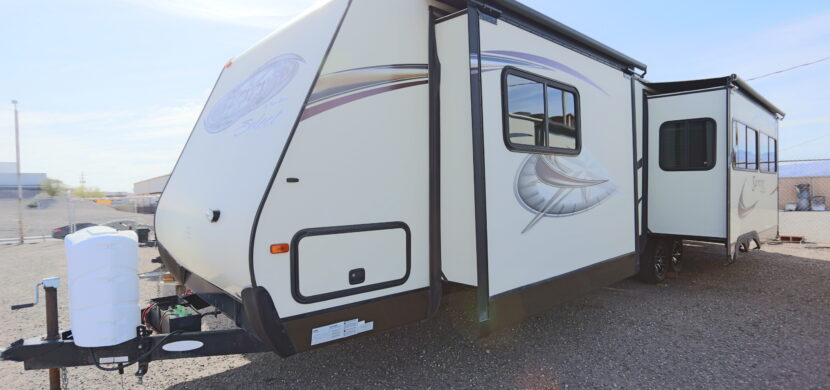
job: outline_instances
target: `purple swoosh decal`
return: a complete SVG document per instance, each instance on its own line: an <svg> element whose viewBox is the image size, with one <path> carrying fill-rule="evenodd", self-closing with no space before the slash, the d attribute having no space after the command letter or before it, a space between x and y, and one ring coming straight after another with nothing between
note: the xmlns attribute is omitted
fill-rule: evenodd
<svg viewBox="0 0 830 390"><path fill-rule="evenodd" d="M321 113L345 104L382 93L404 88L420 85L427 84L429 80L422 80L412 82L390 85L368 90L366 90L345 96L332 99L314 106L306 107L302 115L301 120L305 120Z"/></svg>
<svg viewBox="0 0 830 390"><path fill-rule="evenodd" d="M606 91L590 79L579 72L565 65L550 59L532 54L512 51L496 50L491 51L485 51L485 53L500 55L528 60L540 64L544 65L553 69L557 69L576 77L590 84L607 95Z"/></svg>
<svg viewBox="0 0 830 390"><path fill-rule="evenodd" d="M308 104L315 104L321 101L349 93L367 89L387 84L409 80L424 79L428 77L428 64L390 64L349 69L322 75L316 83Z"/></svg>

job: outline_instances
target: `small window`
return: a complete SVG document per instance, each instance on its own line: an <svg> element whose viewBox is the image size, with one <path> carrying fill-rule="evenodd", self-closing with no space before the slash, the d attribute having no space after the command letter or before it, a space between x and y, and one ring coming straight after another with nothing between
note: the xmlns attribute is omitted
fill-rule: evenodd
<svg viewBox="0 0 830 390"><path fill-rule="evenodd" d="M770 137L765 134L760 134L761 137L759 145L760 153L760 172L766 172L773 173L777 171L777 163L776 154L777 142L774 138Z"/></svg>
<svg viewBox="0 0 830 390"><path fill-rule="evenodd" d="M733 167L742 170L758 170L759 166L759 153L763 161L764 146L759 148L759 145L766 141L759 139L758 131L747 126L740 122L734 121Z"/></svg>
<svg viewBox="0 0 830 390"><path fill-rule="evenodd" d="M746 164L748 170L757 170L757 144L758 134L756 130L747 127L746 148Z"/></svg>
<svg viewBox="0 0 830 390"><path fill-rule="evenodd" d="M747 165L746 154L746 126L739 122L735 122L734 130L734 136L735 134L733 149L733 154L735 161L735 167L739 169L746 169Z"/></svg>
<svg viewBox="0 0 830 390"><path fill-rule="evenodd" d="M715 166L716 158L716 122L710 118L700 118L666 122L661 125L659 133L659 161L661 169L668 171L710 170Z"/></svg>
<svg viewBox="0 0 830 390"><path fill-rule="evenodd" d="M579 154L580 145L578 93L575 88L509 67L504 70L503 79L504 107L505 111L504 126L505 143L510 150L524 152L570 154Z"/></svg>

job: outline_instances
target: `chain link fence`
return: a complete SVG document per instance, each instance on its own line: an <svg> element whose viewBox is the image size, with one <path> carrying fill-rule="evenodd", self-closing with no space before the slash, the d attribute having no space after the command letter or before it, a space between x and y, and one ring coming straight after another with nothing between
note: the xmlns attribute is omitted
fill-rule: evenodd
<svg viewBox="0 0 830 390"><path fill-rule="evenodd" d="M779 166L779 196L778 200L779 218L779 232L783 236L803 237L804 241L823 243L830 243L830 213L828 209L830 197L830 158L826 159L819 159L780 161Z"/></svg>
<svg viewBox="0 0 830 390"><path fill-rule="evenodd" d="M25 241L42 241L55 238L61 238L75 230L94 225L105 225L121 230L150 229L149 238L152 239L153 219L158 197L136 197L87 199L74 196L65 196L49 197L41 193L24 193L22 204L23 234ZM13 196L0 196L0 243L15 243L20 241L19 225L20 216L16 189Z"/></svg>

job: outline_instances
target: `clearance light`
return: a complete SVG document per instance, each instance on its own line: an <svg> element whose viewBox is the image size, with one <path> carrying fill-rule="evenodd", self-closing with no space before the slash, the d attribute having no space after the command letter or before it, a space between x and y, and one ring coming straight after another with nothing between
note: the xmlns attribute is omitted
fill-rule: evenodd
<svg viewBox="0 0 830 390"><path fill-rule="evenodd" d="M281 244L272 244L270 247L270 252L273 254L285 253L289 252L289 245L285 243Z"/></svg>
<svg viewBox="0 0 830 390"><path fill-rule="evenodd" d="M234 61L230 60L225 64L225 68L227 68L231 67L231 66L233 62Z"/></svg>

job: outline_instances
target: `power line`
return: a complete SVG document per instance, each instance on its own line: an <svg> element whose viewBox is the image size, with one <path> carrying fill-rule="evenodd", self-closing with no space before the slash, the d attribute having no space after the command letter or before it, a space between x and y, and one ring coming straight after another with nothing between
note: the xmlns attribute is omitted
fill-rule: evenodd
<svg viewBox="0 0 830 390"><path fill-rule="evenodd" d="M800 143L792 146L790 146L781 150L782 152L785 151L793 149L793 148L801 146L806 144L811 143L817 140L825 137L830 136L830 132L824 134L819 136Z"/></svg>
<svg viewBox="0 0 830 390"><path fill-rule="evenodd" d="M830 57L826 57L812 62L802 64L788 68L769 73L755 77L747 79L747 81L757 80L758 79L777 74L803 67L822 62L830 59Z"/></svg>
<svg viewBox="0 0 830 390"><path fill-rule="evenodd" d="M781 163L785 163L804 162L813 162L830 161L830 158L816 158L814 159L804 159L784 160L780 160L777 162Z"/></svg>

